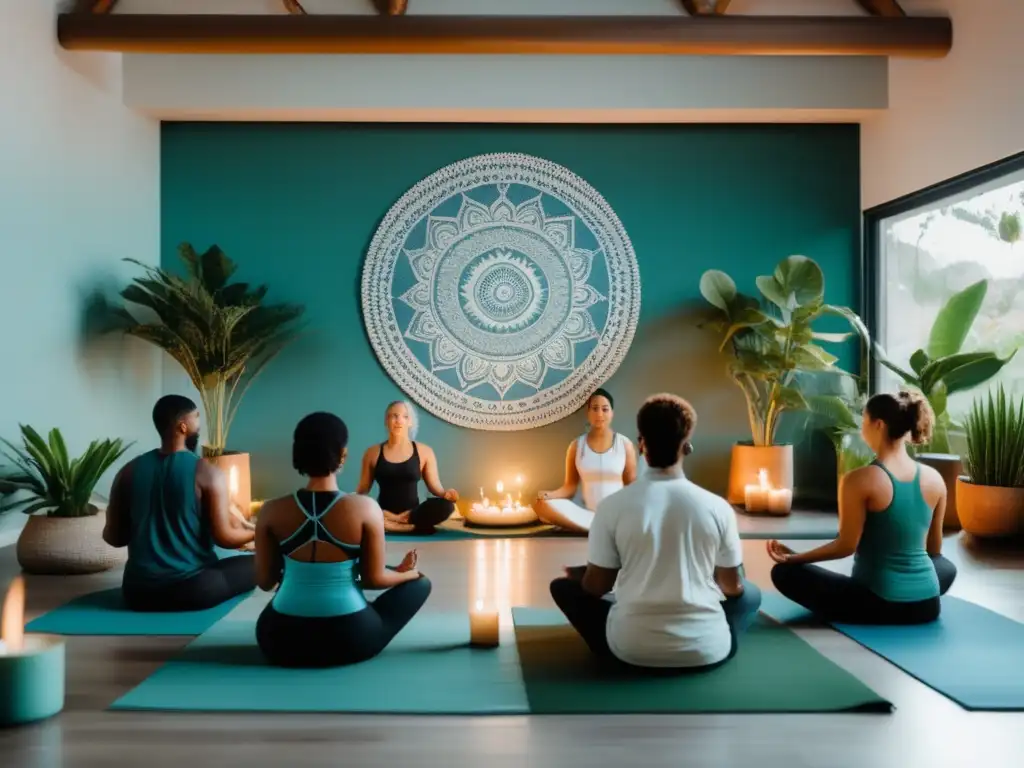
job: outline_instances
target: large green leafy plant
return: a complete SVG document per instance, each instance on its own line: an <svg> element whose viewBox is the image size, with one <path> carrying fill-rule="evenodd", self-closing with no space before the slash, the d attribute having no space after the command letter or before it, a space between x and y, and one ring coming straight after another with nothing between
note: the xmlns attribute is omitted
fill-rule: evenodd
<svg viewBox="0 0 1024 768"><path fill-rule="evenodd" d="M895 364L878 348L880 362L897 375L908 385L920 390L927 398L936 416L936 424L927 450L940 453L950 452L950 434L961 429L952 419L947 409L948 399L953 394L971 389L991 379L1014 357L1016 350L1003 357L992 351L963 352L962 349L986 296L989 281L981 280L953 295L941 308L930 331L926 347L917 350L910 356L908 367Z"/></svg>
<svg viewBox="0 0 1024 768"><path fill-rule="evenodd" d="M17 446L6 440L1 440L8 448L0 451L11 464L0 471L0 494L11 494L16 498L0 503L0 513L20 508L27 515L46 509L50 517L82 517L96 514L98 509L90 503L95 487L103 474L123 455L130 445L126 445L119 439L96 440L91 443L80 457L70 460L64 439L58 429L52 429L46 441L31 426L23 425L21 429L23 445Z"/></svg>
<svg viewBox="0 0 1024 768"><path fill-rule="evenodd" d="M121 330L160 347L181 365L199 392L205 415L205 433L204 456L213 457L224 454L230 428L244 394L255 378L265 367L298 333L297 323L305 308L299 305L266 303L267 286L252 287L246 282L228 282L238 267L215 245L200 255L187 243L179 246L179 255L186 268L185 278L132 260L145 270L145 276L137 278L120 293L126 304L148 308L155 316L155 320L139 320L125 307L116 310Z"/></svg>
<svg viewBox="0 0 1024 768"><path fill-rule="evenodd" d="M810 407L800 382L802 376L820 374L846 374L835 365L838 359L819 344L843 343L857 333L867 340L867 331L857 314L845 307L829 305L824 302L824 277L820 266L810 258L795 255L782 260L771 275L758 277L755 282L762 297L748 296L738 292L734 281L724 272L713 270L706 271L700 281L701 294L716 310L714 319L706 325L723 333L720 350L730 349L733 359L728 368L730 376L744 393L754 446L773 445L782 415L788 411L806 410ZM813 323L827 315L842 316L852 327L854 332L834 333L816 331Z"/></svg>
<svg viewBox="0 0 1024 768"><path fill-rule="evenodd" d="M967 475L972 483L978 485L1002 487L1024 487L1024 398L1013 400L1008 398L1001 384L994 395L990 392L984 400L976 399L965 421L967 451L963 464Z"/></svg>

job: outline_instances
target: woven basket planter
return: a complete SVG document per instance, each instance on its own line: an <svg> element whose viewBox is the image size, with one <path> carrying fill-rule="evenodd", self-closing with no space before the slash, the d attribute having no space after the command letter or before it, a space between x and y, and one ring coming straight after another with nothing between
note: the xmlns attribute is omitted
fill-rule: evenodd
<svg viewBox="0 0 1024 768"><path fill-rule="evenodd" d="M108 545L102 538L106 515L96 514L80 517L49 517L45 515L30 515L17 543L16 552L18 561L25 573L45 575L77 575L101 572L123 564L127 558L127 548L116 549Z"/></svg>

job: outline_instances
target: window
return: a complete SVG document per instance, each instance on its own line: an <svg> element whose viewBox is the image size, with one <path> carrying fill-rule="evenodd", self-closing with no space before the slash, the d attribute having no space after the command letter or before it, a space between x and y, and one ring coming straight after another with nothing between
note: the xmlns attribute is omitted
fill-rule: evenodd
<svg viewBox="0 0 1024 768"><path fill-rule="evenodd" d="M1024 246L1022 228L1024 221L1024 154L865 213L867 257L864 284L875 291L868 298L868 318L874 334L894 363L908 368L911 353L926 346L930 331L940 307L955 293L980 280L989 281L985 299L963 347L963 351L989 350L1003 355L1016 347L1024 347ZM1024 349L993 379L979 387L953 395L947 404L951 418L960 422L976 396L998 381L1017 396L1024 396ZM897 389L901 380L885 368L876 368L877 389Z"/></svg>

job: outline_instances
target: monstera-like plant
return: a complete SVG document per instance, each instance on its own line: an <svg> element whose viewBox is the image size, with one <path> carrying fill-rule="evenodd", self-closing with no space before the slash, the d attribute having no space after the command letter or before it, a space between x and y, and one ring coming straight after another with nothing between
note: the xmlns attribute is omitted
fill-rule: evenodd
<svg viewBox="0 0 1024 768"><path fill-rule="evenodd" d="M963 352L962 349L987 294L988 280L980 280L950 297L940 310L931 328L926 346L913 352L906 366L893 363L881 348L877 347L880 363L896 374L908 385L920 390L927 398L936 416L936 423L932 438L925 450L936 453L950 453L950 433L962 431L962 427L954 422L947 409L948 399L951 395L971 389L990 380L1015 356L1016 349L1002 357L994 351Z"/></svg>
<svg viewBox="0 0 1024 768"><path fill-rule="evenodd" d="M267 286L253 287L243 282L228 282L238 267L216 244L200 255L187 243L179 246L179 255L185 267L185 277L131 260L146 271L120 293L127 306L116 309L119 329L162 348L183 367L199 394L205 416L203 453L206 458L221 466L229 475L232 502L244 515L249 513L249 454L226 451L229 431L245 392L263 369L298 334L298 322L305 309L300 305L266 303ZM140 320L127 308L133 305L147 309L152 317Z"/></svg>
<svg viewBox="0 0 1024 768"><path fill-rule="evenodd" d="M733 449L728 498L734 503L743 503L746 485L761 481L760 472L766 469L770 484L778 488L792 488L792 445L776 445L775 438L782 417L786 412L810 409L810 405L801 388L800 376L819 374L846 374L836 364L838 358L821 345L845 342L856 334L867 340L867 330L858 316L849 308L827 304L824 300L824 277L820 266L809 257L795 255L782 260L771 275L757 277L756 284L761 297L748 296L739 292L732 278L719 270L708 270L701 278L700 289L703 296L716 310L714 319L704 325L722 332L721 350L730 350L732 360L728 367L728 374L744 394L752 439L750 443L736 445ZM839 333L818 331L813 324L827 315L842 317L851 325L854 331Z"/></svg>

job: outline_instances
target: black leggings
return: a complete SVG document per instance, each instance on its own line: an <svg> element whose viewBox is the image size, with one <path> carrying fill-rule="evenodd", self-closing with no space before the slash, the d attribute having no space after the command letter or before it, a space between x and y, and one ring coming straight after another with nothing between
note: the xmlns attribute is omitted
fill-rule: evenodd
<svg viewBox="0 0 1024 768"><path fill-rule="evenodd" d="M809 610L824 621L835 623L888 625L905 625L926 623L937 620L940 613L940 601L938 597L912 602L896 602L885 600L849 576L838 574L816 565L783 563L774 566L771 572L772 582L780 593ZM955 565L940 555L931 557L939 582L940 595L946 593L954 581L957 573Z"/></svg>
<svg viewBox="0 0 1024 768"><path fill-rule="evenodd" d="M610 648L607 639L607 618L613 603L584 591L580 580L575 578L559 578L550 583L550 592L556 604L586 643L594 655L618 668L623 668L657 674L674 674L709 671L725 663L735 656L738 646L738 635L747 628L756 615L761 603L761 592L757 586L747 581L743 580L744 592L738 597L726 598L722 603L731 636L731 647L727 657L713 664L678 668L659 668L634 666L618 659Z"/></svg>
<svg viewBox="0 0 1024 768"><path fill-rule="evenodd" d="M355 613L332 617L300 617L278 613L270 603L261 613L256 626L256 639L261 650L271 664L284 667L324 668L358 663L377 656L421 609L431 592L431 583L425 576L416 580L403 583L386 591L365 608Z"/></svg>
<svg viewBox="0 0 1024 768"><path fill-rule="evenodd" d="M224 558L195 575L181 581L155 586L122 584L122 595L129 610L140 612L180 612L204 610L211 608L239 595L255 589L255 557L250 555L237 555Z"/></svg>
<svg viewBox="0 0 1024 768"><path fill-rule="evenodd" d="M451 517L455 510L455 504L447 499L432 496L421 503L410 511L409 520L417 532L433 532L435 527Z"/></svg>

